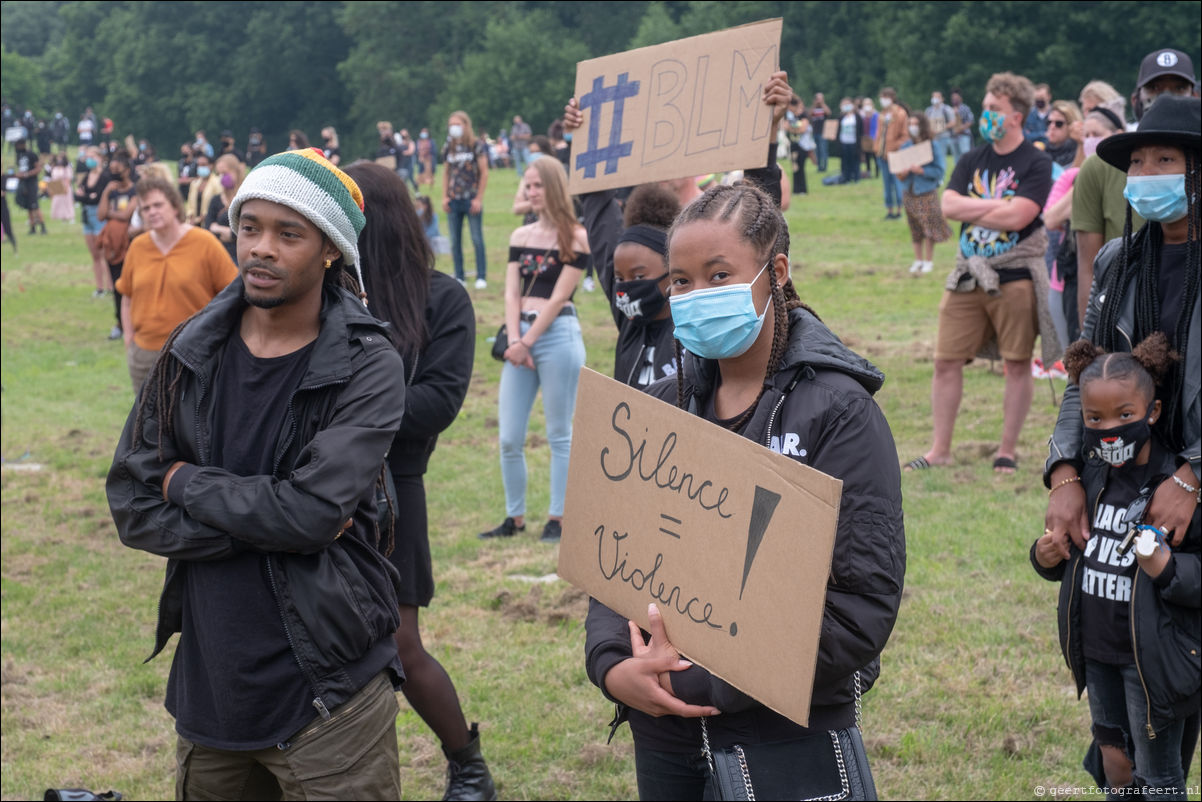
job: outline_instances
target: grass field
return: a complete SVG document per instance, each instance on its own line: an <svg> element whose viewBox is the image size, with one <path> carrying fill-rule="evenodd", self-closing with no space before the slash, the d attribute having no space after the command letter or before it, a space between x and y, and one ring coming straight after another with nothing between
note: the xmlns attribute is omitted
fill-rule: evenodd
<svg viewBox="0 0 1202 802"><path fill-rule="evenodd" d="M111 300L91 300L91 271L78 224L50 223L50 236L27 236L22 214L16 219L21 252L2 251L2 655L3 737L0 791L4 799L39 798L46 787L115 788L131 799L166 798L174 792L173 723L161 705L171 654L147 663L164 560L121 546L109 516L102 483L132 398L122 348L105 337L113 321ZM883 656L882 680L864 699L864 734L882 798L1025 799L1043 794L1090 798L1080 760L1089 741L1087 704L1078 699L1055 643L1055 586L1038 579L1027 563L1028 546L1041 531L1046 496L1039 475L1062 384L1039 383L1020 446L1020 471L996 477L989 466L1000 430L1002 379L999 365L970 365L955 439L955 466L903 477L908 547L906 590L896 630ZM517 183L512 171L495 171L488 185L485 220L490 272L489 289L473 292L479 332L474 380L461 415L441 439L427 478L437 595L422 619L425 643L455 679L468 719L481 722L485 752L504 799L622 799L636 796L629 729L605 744L612 709L584 676L583 657L585 598L566 583L531 581L555 571L556 549L537 542L547 505L548 454L538 413L529 434L531 479L528 534L503 542L480 542L475 536L504 517L497 442L496 395L499 370L485 341L502 319L503 260L516 219L507 213ZM926 451L930 432L929 397L936 310L952 247L937 248L935 273L915 279L904 271L912 259L905 221L884 221L879 180L828 189L811 176L810 195L794 198L789 213L798 291L849 344L879 365L888 378L877 398L889 419L903 462ZM440 798L445 763L434 737L403 700L398 725L405 799ZM610 373L615 331L600 291L577 294L590 368ZM1189 779L1197 799L1198 759Z"/></svg>

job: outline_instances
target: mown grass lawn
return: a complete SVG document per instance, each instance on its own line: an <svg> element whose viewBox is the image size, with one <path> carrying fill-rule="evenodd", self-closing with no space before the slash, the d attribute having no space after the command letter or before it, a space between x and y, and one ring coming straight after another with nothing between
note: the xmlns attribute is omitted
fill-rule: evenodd
<svg viewBox="0 0 1202 802"><path fill-rule="evenodd" d="M2 249L2 653L3 737L0 791L4 799L38 798L47 787L115 788L131 799L169 797L173 792L173 728L162 701L170 653L146 665L164 561L119 544L104 499L103 479L132 398L121 346L105 339L113 319L110 299L92 301L90 267L78 225L50 222L50 236L29 237L18 214L19 255ZM1046 496L1039 475L1062 384L1040 383L1020 446L1020 470L1012 477L995 477L989 466L1000 429L1002 380L998 366L975 364L966 370L965 399L956 430L955 467L903 476L909 556L905 598L877 687L864 698L864 733L882 797L948 799L1025 798L1090 782L1079 763L1089 741L1087 704L1078 700L1055 643L1055 587L1037 578L1026 561L1029 544L1041 531ZM618 799L635 797L632 746L625 728L606 746L611 708L585 677L582 660L585 596L563 582L534 582L556 570L556 549L537 542L547 503L548 454L539 413L529 430L531 495L527 535L504 542L481 543L475 535L503 518L495 401L500 366L489 358L487 338L502 320L503 261L515 219L508 212L517 182L512 171L495 171L488 185L485 225L490 271L489 289L473 292L479 331L474 381L461 416L441 440L427 477L437 596L422 618L425 642L455 679L467 716L482 723L484 749L504 799ZM794 198L789 213L798 291L848 343L878 364L888 378L877 398L888 417L903 461L923 453L930 437L929 392L937 304L952 248L936 249L936 273L915 279L904 271L912 259L905 221L883 221L880 181L822 188L811 171L810 196ZM398 725L405 799L441 797L445 763L434 737L403 701ZM605 298L598 292L577 294L590 368L611 372L614 334ZM1189 777L1197 799L1198 759Z"/></svg>

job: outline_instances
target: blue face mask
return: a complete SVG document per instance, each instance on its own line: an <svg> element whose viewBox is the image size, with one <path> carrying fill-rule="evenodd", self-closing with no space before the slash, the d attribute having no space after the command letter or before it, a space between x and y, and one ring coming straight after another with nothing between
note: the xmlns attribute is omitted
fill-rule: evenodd
<svg viewBox="0 0 1202 802"><path fill-rule="evenodd" d="M1188 210L1184 173L1169 175L1131 176L1127 178L1124 195L1134 211L1147 220L1162 222L1174 222L1184 217Z"/></svg>
<svg viewBox="0 0 1202 802"><path fill-rule="evenodd" d="M706 359L726 359L739 356L746 352L756 340L766 319L767 304L763 313L756 314L751 287L768 266L769 261L749 283L695 290L683 295L673 295L669 299L676 339L691 353Z"/></svg>
<svg viewBox="0 0 1202 802"><path fill-rule="evenodd" d="M87 158L85 161L85 166L90 169L94 169L98 163L96 159L92 158Z"/></svg>
<svg viewBox="0 0 1202 802"><path fill-rule="evenodd" d="M985 110L982 113L979 123L979 130L982 137L989 142L999 142L1005 135L1005 129L1004 127L1005 115L999 112Z"/></svg>
<svg viewBox="0 0 1202 802"><path fill-rule="evenodd" d="M200 177L205 177L210 176L211 168L207 166L197 166L197 175Z"/></svg>

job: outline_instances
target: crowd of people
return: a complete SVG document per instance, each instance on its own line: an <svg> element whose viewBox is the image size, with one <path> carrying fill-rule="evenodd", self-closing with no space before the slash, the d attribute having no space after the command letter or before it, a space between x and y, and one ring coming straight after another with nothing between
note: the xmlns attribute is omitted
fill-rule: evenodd
<svg viewBox="0 0 1202 802"><path fill-rule="evenodd" d="M801 796L876 797L858 725L859 697L873 686L899 608L906 564L900 474L949 466L965 365L980 355L1003 360L1002 430L992 469L1011 475L1033 390L1032 357L1070 377L1044 474L1050 495L1044 534L1030 549L1036 571L1061 583L1061 646L1095 723L1086 766L1101 787L1170 789L1159 798L1181 798L1199 724L1199 428L1199 102L1192 60L1180 50L1160 49L1140 64L1129 122L1122 94L1094 80L1069 101L1011 71L991 76L976 116L957 87L912 110L890 86L873 98L842 97L833 110L817 92L808 107L778 72L762 90L790 158L783 173L774 141L761 167L701 186L695 177L571 197L565 168L582 115L574 98L544 138L517 115L496 142L476 133L467 111L450 113L444 145L380 121L375 155L353 161L328 125L317 147L298 129L275 156L254 128L243 151L228 129L213 143L197 130L171 171L144 140L117 142L89 110L78 123L79 159L17 141L16 200L41 231L38 178L71 188L50 194L79 204L98 297L111 293L136 398L107 482L110 505L124 543L169 558L155 649L180 632L166 697L181 744L177 794L235 798L320 795L397 798L396 688L439 737L448 761L447 799L496 798L476 723L469 726L448 673L422 646L417 614L434 596L423 477L441 432L455 420L471 382L476 333L462 250L465 219L475 254L475 290L488 288L481 207L491 170L514 168L521 177L506 265L498 415L504 519L481 539L514 538L527 529L526 429L541 390L551 459L550 500L539 539L561 540L577 376L586 356L574 295L597 279L612 308L616 380L843 480L843 488L808 728L798 725L678 655L656 612L645 632L594 599L586 623L586 671L632 729L641 799L708 799L716 751L785 742L779 768ZM908 219L916 277L934 272L934 245L955 239L955 256L937 313L929 450L902 466L875 395L885 376L839 340L803 300L790 277L790 235L782 208L807 192L806 162L824 174L829 186L881 179L886 221ZM451 253L453 277L434 270L436 252ZM783 447L785 430L806 448ZM441 204L431 199L442 166Z"/></svg>

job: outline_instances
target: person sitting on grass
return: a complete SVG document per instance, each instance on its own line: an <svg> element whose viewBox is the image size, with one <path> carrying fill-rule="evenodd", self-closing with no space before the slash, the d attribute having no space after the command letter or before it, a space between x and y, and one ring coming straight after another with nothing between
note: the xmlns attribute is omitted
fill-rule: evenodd
<svg viewBox="0 0 1202 802"><path fill-rule="evenodd" d="M1085 450L1090 454L1079 477L1051 487L1051 494L1079 480L1094 512L1090 537L1080 549L1063 530L1048 529L1032 546L1030 556L1035 570L1046 579L1062 583L1058 613L1061 647L1080 694L1087 687L1094 740L1086 764L1100 786L1115 789L1157 787L1165 789L1165 798L1186 798L1182 746L1187 717L1198 709L1201 675L1197 670L1196 646L1202 630L1199 513L1196 506L1185 539L1175 548L1166 543L1166 530L1144 523L1143 512L1155 488L1175 470L1175 455L1151 429L1163 411L1155 390L1177 359L1163 332L1155 332L1128 353L1108 353L1086 340L1076 341L1063 357L1071 379L1079 388ZM1130 543L1132 529L1149 541ZM1195 649L1191 669L1188 652Z"/></svg>

